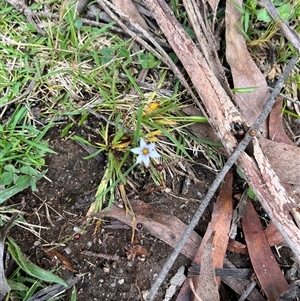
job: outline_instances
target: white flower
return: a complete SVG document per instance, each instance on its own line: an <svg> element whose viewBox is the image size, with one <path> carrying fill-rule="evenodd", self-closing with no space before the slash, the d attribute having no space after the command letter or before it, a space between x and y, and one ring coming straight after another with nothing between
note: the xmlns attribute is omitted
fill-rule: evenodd
<svg viewBox="0 0 300 301"><path fill-rule="evenodd" d="M149 167L150 163L150 158L159 158L160 156L155 149L155 143L153 143L147 144L143 138L140 138L140 147L134 148L130 150L132 152L138 155L136 162L137 164L143 162L145 166L145 167Z"/></svg>

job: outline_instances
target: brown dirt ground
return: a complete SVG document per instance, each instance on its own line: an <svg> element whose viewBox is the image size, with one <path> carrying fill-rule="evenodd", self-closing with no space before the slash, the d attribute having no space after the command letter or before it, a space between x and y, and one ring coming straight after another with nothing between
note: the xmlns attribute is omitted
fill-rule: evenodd
<svg viewBox="0 0 300 301"><path fill-rule="evenodd" d="M66 256L74 268L74 273L57 265L56 273L66 280L76 276L82 277L76 284L77 294L77 300L100 300L104 301L125 300L135 301L142 300L142 293L150 288L154 280L171 252L172 248L158 239L141 231L138 235L139 244L146 248L149 254L145 261L133 260L128 260L126 248L130 245L132 230L123 224L115 224L115 220L107 219L96 232L96 223L90 224L78 240L74 239L74 227L81 228L88 205L81 202L93 196L103 174L105 162L99 162L94 159L86 160L82 158L88 154L77 143L71 140L60 138L60 127L55 127L50 130L47 138L50 146L58 154L47 156L46 161L49 168L47 175L48 180L43 179L37 183L37 190L33 194L29 189L11 199L11 203L22 202L26 204L24 209L27 222L36 225L41 225L46 228L40 230L40 239L29 232L17 227L11 229L9 235L13 237L27 256L41 267L50 270L56 266L42 250L43 245L58 246L57 251ZM132 196L150 204L162 212L172 214L188 224L199 204L194 200L198 198L198 193L205 194L214 177L213 173L198 165L194 167L197 176L203 184L192 184L189 189L188 194L182 195L177 190L178 198L166 193L155 193L148 195L142 194L144 188L140 188L141 194ZM171 278L181 266L189 267L191 261L184 256L180 255L163 284L156 298L157 301L163 300L165 292ZM249 267L249 261L247 256L228 252L228 257L240 267ZM196 230L202 236L210 219L212 208L211 205L203 216ZM120 260L111 260L83 255L83 250L111 255L120 255ZM222 300L238 300L236 294L223 284L221 291ZM185 177L177 176L174 187L181 187ZM89 134L85 128L76 129L77 134L85 137ZM60 300L70 300L71 289L70 288ZM144 187L149 186L149 177L144 177ZM201 163L207 164L206 159L200 158ZM175 295L172 300L176 299Z"/></svg>

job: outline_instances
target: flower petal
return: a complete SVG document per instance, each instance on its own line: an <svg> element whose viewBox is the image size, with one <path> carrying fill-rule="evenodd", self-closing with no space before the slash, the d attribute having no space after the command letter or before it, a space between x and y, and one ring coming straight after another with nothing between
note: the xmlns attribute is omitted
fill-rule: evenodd
<svg viewBox="0 0 300 301"><path fill-rule="evenodd" d="M143 150L139 147L131 149L130 150L130 151L136 154L140 154L142 151Z"/></svg>
<svg viewBox="0 0 300 301"><path fill-rule="evenodd" d="M148 155L149 156L144 156L143 158L143 162L145 166L145 167L149 167L150 163L150 156Z"/></svg>
<svg viewBox="0 0 300 301"><path fill-rule="evenodd" d="M154 149L149 151L149 156L152 158L158 158L162 156Z"/></svg>
<svg viewBox="0 0 300 301"><path fill-rule="evenodd" d="M148 146L144 139L142 138L140 138L140 147L141 149L145 148L149 147Z"/></svg>
<svg viewBox="0 0 300 301"><path fill-rule="evenodd" d="M150 143L148 146L149 149L154 150L155 148L155 143Z"/></svg>
<svg viewBox="0 0 300 301"><path fill-rule="evenodd" d="M138 164L142 162L144 162L143 156L144 155L140 154L139 155L136 159L136 164Z"/></svg>

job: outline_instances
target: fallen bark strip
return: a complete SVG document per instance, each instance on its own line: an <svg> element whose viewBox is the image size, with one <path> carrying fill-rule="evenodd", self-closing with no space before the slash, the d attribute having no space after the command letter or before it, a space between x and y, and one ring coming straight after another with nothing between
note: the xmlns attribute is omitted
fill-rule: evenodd
<svg viewBox="0 0 300 301"><path fill-rule="evenodd" d="M155 0L147 3L148 7L152 12L169 42L184 66L190 77L207 110L210 123L216 132L219 138L229 153L232 153L236 146L237 142L231 132L231 123L236 122L247 123L233 104L231 100L219 83L195 45L184 31L181 26L172 14L167 4L162 0ZM279 93L280 89L272 92L273 98L272 102L267 102L268 110L267 115L260 115L257 120L250 129L254 135L258 133L262 119L266 118L275 102L274 96ZM294 239L294 243L291 242L288 228L282 234L291 248L294 252L300 262L300 241L297 236ZM251 187L257 191L263 207L267 207L266 203L268 202L259 191L264 189L261 187L254 187L256 182L248 171L246 175L247 180ZM239 165L243 169L249 168L254 170L255 164L245 164L243 160L239 160ZM278 213L274 214L272 210L268 210L272 220L278 218ZM296 62L298 58L294 58L287 71L288 73ZM277 86L283 86L286 79L282 78L278 81ZM279 220L274 224L277 225L283 221ZM284 224L281 229L285 228Z"/></svg>
<svg viewBox="0 0 300 301"><path fill-rule="evenodd" d="M180 60L188 74L194 86L202 100L208 113L209 122L215 131L217 135L227 150L230 155L238 144L231 132L231 127L232 123L239 122L245 124L246 122L240 113L233 104L230 98L219 82L202 55L196 46L175 18L169 8L165 1L159 0L155 0L146 2L147 7L153 14L155 18L177 56Z"/></svg>
<svg viewBox="0 0 300 301"><path fill-rule="evenodd" d="M231 100L219 83L196 46L191 40L174 17L167 4L161 0L153 0L147 4L176 54L184 66L204 104L209 116L209 121L230 155L238 144L231 132L231 123L236 122L247 123L233 104ZM147 300L153 300L157 290L176 258L180 249L185 244L181 241L185 240L184 236L168 259L163 269L149 292L149 296ZM289 230L282 224L281 231L288 244L294 252L300 262L300 241L297 237L293 238L288 234ZM191 227L195 226L199 218L209 202L212 195L216 191L211 188L197 211L190 225ZM250 130L252 136L257 134L261 125L261 121L265 119L270 111L266 110L263 115L261 114ZM229 157L230 164L225 166L221 172L222 178L229 169L228 166L232 166L237 158L233 158L237 155ZM254 187L254 180L249 173L245 175L249 184L256 191L262 190L262 187ZM271 109L280 90L277 89L276 93L272 93L271 101L269 105ZM263 198L263 194L259 192L258 197L264 208L267 200ZM283 86L284 82L287 77L287 73L284 78L278 81L277 88ZM270 217L273 220L278 218L278 214L269 210ZM290 64L287 72L291 70L298 58L294 58ZM215 180L212 186L219 185L221 181L220 178ZM243 161L239 160L240 164L244 170L245 165ZM249 167L253 169L257 166L252 164ZM188 235L190 230L186 230L185 234ZM275 225L282 222L280 219ZM242 142L246 141L247 136ZM258 171L259 177L262 176Z"/></svg>
<svg viewBox="0 0 300 301"><path fill-rule="evenodd" d="M292 250L298 262L300 262L300 231L291 217L293 208L297 208L297 206L291 198L287 195L285 190L282 186L274 187L275 183L278 179L276 175L269 166L265 165L267 161L261 151L260 147L255 138L254 143L256 155L256 160L259 160L258 164L263 168L270 170L267 172L263 172L264 176L257 166L255 161L246 154L244 152L238 160L238 165L241 170L247 179L251 179L251 185L262 206L282 235L286 243ZM269 179L271 183L266 184L265 180L269 172L273 175ZM279 191L274 192L273 187L276 191L278 187ZM275 179L272 178L274 175Z"/></svg>
<svg viewBox="0 0 300 301"><path fill-rule="evenodd" d="M245 162L249 163L248 159L252 160L247 154L243 152L252 138L251 133L261 126L261 125L267 117L272 108L272 104L274 104L277 96L290 72L298 59L294 57L290 62L277 83L272 93L269 97L262 112L256 121L246 134L244 139L239 143L236 149L227 161L225 165L209 188L208 191L201 204L195 213L189 225L186 229L180 240L169 257L155 281L149 292L146 301L153 301L156 294L159 288L179 254L185 243L190 236L193 230L198 223L207 206L227 173L240 156L246 156ZM295 241L295 245L292 241L289 246L300 259L300 249L295 247L300 245L300 241ZM257 171L253 179L260 179L261 175L256 165L250 166L250 171ZM249 176L252 180L252 175L245 172L245 176ZM244 168L244 161L239 160L241 164ZM270 213L271 218L275 215L270 212ZM264 184L258 187L259 191ZM256 195L259 197L262 195Z"/></svg>

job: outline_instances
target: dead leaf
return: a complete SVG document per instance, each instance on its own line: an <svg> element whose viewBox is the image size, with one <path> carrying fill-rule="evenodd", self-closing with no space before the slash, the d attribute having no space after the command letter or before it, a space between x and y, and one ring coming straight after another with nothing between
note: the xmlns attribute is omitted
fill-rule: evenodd
<svg viewBox="0 0 300 301"><path fill-rule="evenodd" d="M179 268L177 272L172 278L170 281L170 285L166 290L166 292L165 297L163 301L168 301L172 300L173 295L176 293L178 287L180 287L184 282L186 278L185 273L185 267L183 266Z"/></svg>
<svg viewBox="0 0 300 301"><path fill-rule="evenodd" d="M271 221L265 230L265 235L269 244L269 246L273 246L278 245L284 243L284 239L280 232L277 229L272 221Z"/></svg>
<svg viewBox="0 0 300 301"><path fill-rule="evenodd" d="M248 254L247 246L246 245L239 242L233 239L230 239L228 243L227 250L228 250L235 253L244 254Z"/></svg>
<svg viewBox="0 0 300 301"><path fill-rule="evenodd" d="M178 57L190 78L205 107L211 125L229 154L235 150L237 142L231 131L232 122L238 122L245 123L244 117L234 105L211 70L196 46L183 29L172 13L167 3L163 0L153 0L147 1L146 5L153 15L169 43ZM268 214L284 237L286 242L295 254L296 258L300 260L300 251L299 246L300 237L297 229L288 221L288 224L282 223L281 215L276 208L278 204L275 205L267 188L266 184L256 163L246 152L242 153L237 161L238 166L245 176L249 184L256 194L265 210ZM198 107L202 108L197 99L193 98Z"/></svg>
<svg viewBox="0 0 300 301"><path fill-rule="evenodd" d="M202 240L201 244L193 261L193 263L200 264L202 261L202 257L209 240L214 232L214 237L213 242L214 250L212 256L213 259L212 262L213 269L218 268L222 268L227 248L229 237L228 235L232 218L232 184L233 176L230 171L226 176L223 184L220 190L218 198L213 210L212 219L208 226L205 234ZM193 281L195 286L196 294L202 298L201 288L204 286L206 287L209 284L203 283L204 280L200 272L200 276L195 276ZM217 277L216 281L219 287L221 281L221 277ZM211 287L206 289L210 292ZM205 300L214 300L209 298ZM205 273L210 274L207 270ZM209 285L214 286L211 282Z"/></svg>
<svg viewBox="0 0 300 301"><path fill-rule="evenodd" d="M207 228L204 236L201 243L193 262L199 264L201 259L204 248L210 236L215 232L214 241L214 247L213 262L215 268L222 268L226 252L229 239L228 233L229 233L232 216L233 207L232 202L232 184L233 176L230 171L226 176L224 180L223 184L220 190L219 195L213 210L212 219ZM218 277L218 284L220 284L220 277Z"/></svg>
<svg viewBox="0 0 300 301"><path fill-rule="evenodd" d="M300 185L300 178L299 174L300 168L300 148L296 146L289 145L284 143L272 141L261 137L259 139L259 143L264 154L268 160L273 169L279 178L281 182L286 183Z"/></svg>
<svg viewBox="0 0 300 301"><path fill-rule="evenodd" d="M147 256L148 256L148 252L145 247L144 247L141 245L132 245L126 248L125 246L125 248L127 252L127 259L130 260L134 261L134 259L137 259L139 261L145 261Z"/></svg>
<svg viewBox="0 0 300 301"><path fill-rule="evenodd" d="M254 148L254 152L255 160L243 152L238 160L238 166L249 181L254 192L261 202L262 206L284 238L285 241L291 249L298 261L300 258L300 251L299 247L300 243L300 234L299 229L295 224L288 209L294 207L295 209L297 205L290 201L288 196L286 200L286 192L279 180L277 175L272 170L269 163L263 154L258 142L257 138L254 137L252 140ZM281 198L283 193L283 199Z"/></svg>
<svg viewBox="0 0 300 301"><path fill-rule="evenodd" d="M112 3L120 10L126 14L129 18L130 19L126 20L130 22L132 20L136 23L140 25L143 29L148 30L148 27L145 21L140 14L137 8L133 3L131 0L112 0Z"/></svg>
<svg viewBox="0 0 300 301"><path fill-rule="evenodd" d="M222 277L222 282L223 282L230 287L234 287L236 292L240 295L247 289L251 282L246 280L234 278L235 277ZM254 288L248 296L247 299L251 301L265 301L265 298L263 297L258 289ZM236 268L230 261L226 260L225 259L224 266L226 268Z"/></svg>
<svg viewBox="0 0 300 301"><path fill-rule="evenodd" d="M241 14L234 5L237 5L243 7L243 0L238 0L236 1L226 1L226 59L230 66L235 89L236 88L240 88L257 87L257 89L250 93L237 93L235 98L236 102L248 124L250 125L255 121L262 110L268 96L268 89L266 81L263 75L252 59L248 51L245 39L239 28L241 18ZM264 136L268 135L266 123L263 128Z"/></svg>
<svg viewBox="0 0 300 301"><path fill-rule="evenodd" d="M201 258L201 266L200 273L198 278L199 282L195 284L196 288L195 294L195 298L192 300L199 300L196 296L198 296L201 300L206 301L219 301L220 299L218 288L218 284L216 280L215 273L215 269L213 261L214 247L214 242L213 244L215 232L213 232L205 245Z"/></svg>
<svg viewBox="0 0 300 301"><path fill-rule="evenodd" d="M188 301L192 300L193 293L191 289L190 285L188 281L185 281L181 287L180 291L177 297L176 301Z"/></svg>
<svg viewBox="0 0 300 301"><path fill-rule="evenodd" d="M135 216L135 225L140 224L143 230L162 240L174 248L183 234L187 226L179 219L172 215L164 214L151 206L139 200L132 200L130 203ZM130 226L132 226L132 215L126 215L125 210L116 206L114 206L108 211L104 210L96 214L97 217L111 217L117 219ZM180 252L192 260L202 239L194 231Z"/></svg>
<svg viewBox="0 0 300 301"><path fill-rule="evenodd" d="M60 264L61 262L62 267L72 272L74 272L75 271L70 262L66 257L54 249L48 248L42 248L45 253L56 263L56 261Z"/></svg>
<svg viewBox="0 0 300 301"><path fill-rule="evenodd" d="M284 239L280 232L277 229L272 221L271 221L265 230L264 230L266 238L270 247L281 244L284 244ZM235 253L244 254L248 254L247 246L233 239L230 239L228 244L227 249L228 250Z"/></svg>
<svg viewBox="0 0 300 301"><path fill-rule="evenodd" d="M280 294L289 289L289 286L284 277L269 246L262 227L260 221L258 214L255 211L250 199L247 200L245 215L242 219L242 226L249 254L254 271L264 292L270 301L275 301L280 295Z"/></svg>
<svg viewBox="0 0 300 301"><path fill-rule="evenodd" d="M273 141L284 143L289 145L296 146L294 142L288 137L285 131L283 126L282 109L283 98L282 97L278 97L273 107L269 117L269 138Z"/></svg>

